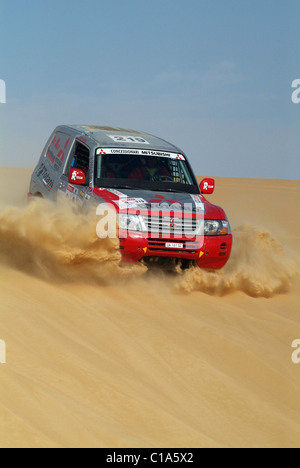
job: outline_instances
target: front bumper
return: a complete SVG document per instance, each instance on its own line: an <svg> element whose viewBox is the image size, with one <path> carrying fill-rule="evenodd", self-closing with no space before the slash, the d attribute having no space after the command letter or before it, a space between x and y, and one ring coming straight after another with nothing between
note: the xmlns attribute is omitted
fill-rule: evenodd
<svg viewBox="0 0 300 468"><path fill-rule="evenodd" d="M124 232L120 231L119 235L120 239L120 249L122 256L123 262L137 262L145 258L153 257L156 258L169 258L182 259L195 262L199 267L204 268L218 269L223 267L227 262L230 256L232 245L232 235L218 236L209 236L189 238L184 238L172 237L166 238L160 235L148 237L148 233L134 232ZM181 244L183 248L177 248L169 247L168 244Z"/></svg>

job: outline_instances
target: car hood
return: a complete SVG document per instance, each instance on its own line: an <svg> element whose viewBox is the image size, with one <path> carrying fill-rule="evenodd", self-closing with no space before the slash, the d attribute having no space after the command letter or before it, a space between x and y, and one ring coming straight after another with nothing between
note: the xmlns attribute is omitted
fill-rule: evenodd
<svg viewBox="0 0 300 468"><path fill-rule="evenodd" d="M157 211L155 210L165 211L182 212L183 210L201 215L205 215L206 218L223 219L225 215L222 209L208 202L203 195L199 195L177 192L160 192L137 189L130 189L94 188L94 195L102 199L107 203L113 204L118 211L137 210Z"/></svg>

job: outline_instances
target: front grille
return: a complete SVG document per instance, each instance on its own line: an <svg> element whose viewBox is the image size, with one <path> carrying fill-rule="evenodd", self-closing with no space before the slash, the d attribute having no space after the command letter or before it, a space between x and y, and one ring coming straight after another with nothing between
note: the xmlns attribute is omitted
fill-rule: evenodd
<svg viewBox="0 0 300 468"><path fill-rule="evenodd" d="M143 215L143 219L146 225L149 234L161 234L165 236L177 237L192 237L198 235L201 225L201 221L203 224L203 220L194 218L186 217L170 216L153 216Z"/></svg>

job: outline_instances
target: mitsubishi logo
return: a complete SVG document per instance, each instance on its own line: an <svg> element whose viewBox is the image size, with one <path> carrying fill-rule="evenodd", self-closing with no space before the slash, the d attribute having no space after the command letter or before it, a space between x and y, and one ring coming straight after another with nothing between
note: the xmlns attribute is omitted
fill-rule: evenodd
<svg viewBox="0 0 300 468"><path fill-rule="evenodd" d="M177 226L176 225L174 218L172 218L170 224L170 228L173 229Z"/></svg>

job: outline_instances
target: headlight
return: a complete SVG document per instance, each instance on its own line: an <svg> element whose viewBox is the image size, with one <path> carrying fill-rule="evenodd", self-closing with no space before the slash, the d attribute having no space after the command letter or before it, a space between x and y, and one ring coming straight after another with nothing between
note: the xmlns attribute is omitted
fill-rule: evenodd
<svg viewBox="0 0 300 468"><path fill-rule="evenodd" d="M142 217L140 215L128 214L119 214L119 228L121 229L135 231L142 231L146 232L147 228Z"/></svg>
<svg viewBox="0 0 300 468"><path fill-rule="evenodd" d="M230 234L230 226L228 221L226 220L205 220L204 225L204 235L208 236L225 235Z"/></svg>

